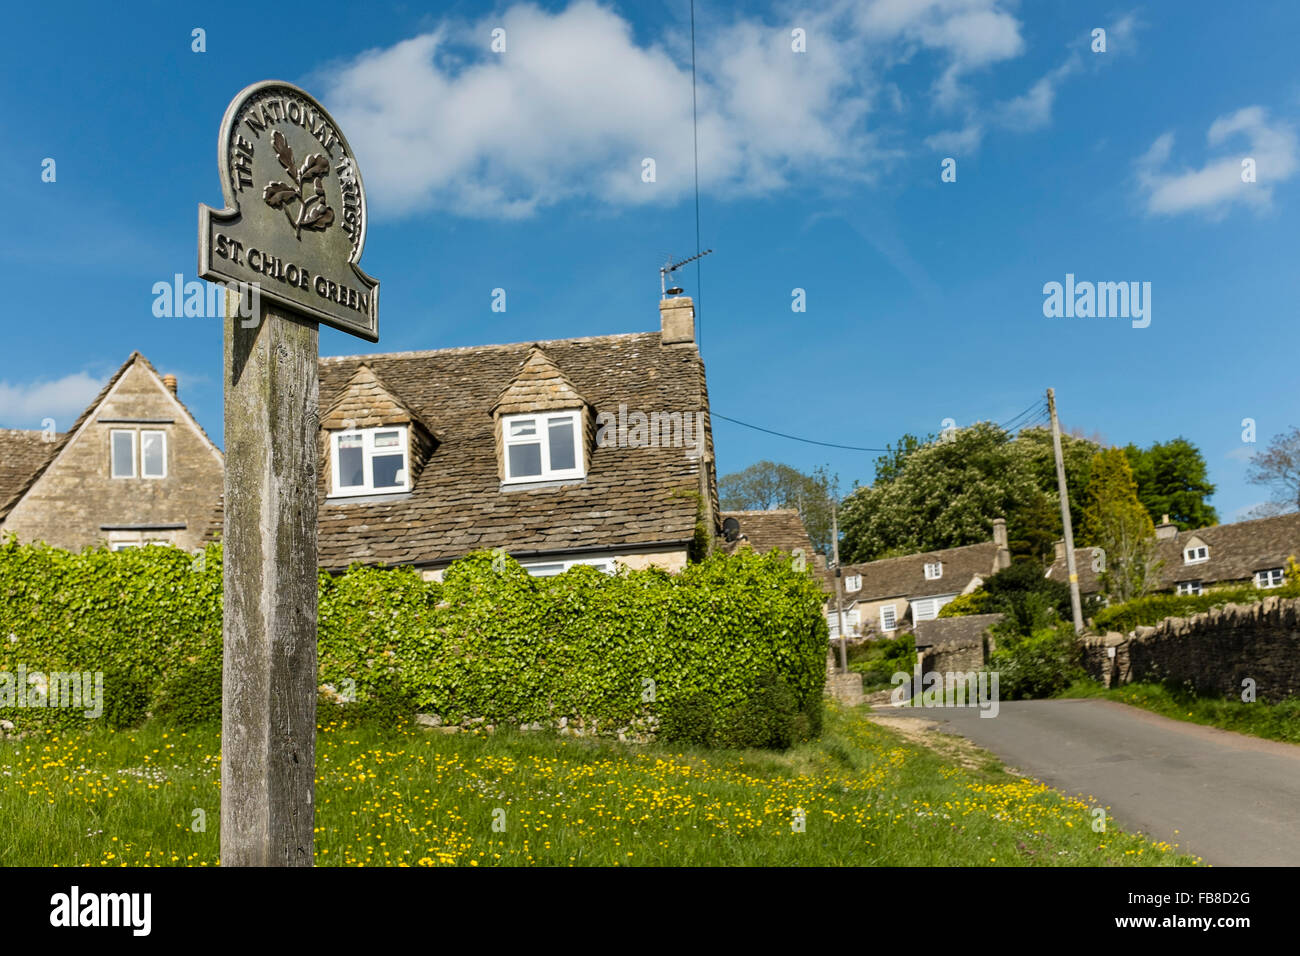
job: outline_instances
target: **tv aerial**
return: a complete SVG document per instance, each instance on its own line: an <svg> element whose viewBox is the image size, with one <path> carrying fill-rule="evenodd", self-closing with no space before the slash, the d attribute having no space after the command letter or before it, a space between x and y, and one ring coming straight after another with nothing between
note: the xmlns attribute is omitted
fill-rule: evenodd
<svg viewBox="0 0 1300 956"><path fill-rule="evenodd" d="M676 295L683 293L683 288L675 286L667 289L667 279L670 274L687 264L711 253L713 249L708 249L695 255L677 262L673 262L670 256L667 263L660 269L661 283L661 297L666 298L669 294Z"/></svg>

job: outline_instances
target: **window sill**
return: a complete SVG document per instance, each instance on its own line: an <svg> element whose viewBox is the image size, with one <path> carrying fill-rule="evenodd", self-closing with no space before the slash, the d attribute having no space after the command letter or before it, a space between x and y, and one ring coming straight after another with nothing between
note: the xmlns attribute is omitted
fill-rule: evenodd
<svg viewBox="0 0 1300 956"><path fill-rule="evenodd" d="M337 505L389 502L409 500L412 493L408 490L397 492L379 493L363 495L334 495L326 496L323 503L328 506Z"/></svg>
<svg viewBox="0 0 1300 956"><path fill-rule="evenodd" d="M503 493L514 491L524 491L582 485L586 483L586 476L575 476L575 477L556 479L548 479L532 481L501 481L499 491Z"/></svg>

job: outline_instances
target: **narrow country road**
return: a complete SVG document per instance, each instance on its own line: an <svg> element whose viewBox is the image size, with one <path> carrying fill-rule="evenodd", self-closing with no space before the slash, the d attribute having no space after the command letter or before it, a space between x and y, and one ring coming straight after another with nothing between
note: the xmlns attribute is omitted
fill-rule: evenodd
<svg viewBox="0 0 1300 956"><path fill-rule="evenodd" d="M887 705L874 707L874 713L934 721L941 732L960 734L1000 758L1009 766L1071 795L1093 795L1123 829L1178 845L1181 850L1217 866L1300 865L1300 746L1269 741L1175 720L1111 701L1087 699L1002 702L996 718L980 718L978 708L895 708Z"/></svg>

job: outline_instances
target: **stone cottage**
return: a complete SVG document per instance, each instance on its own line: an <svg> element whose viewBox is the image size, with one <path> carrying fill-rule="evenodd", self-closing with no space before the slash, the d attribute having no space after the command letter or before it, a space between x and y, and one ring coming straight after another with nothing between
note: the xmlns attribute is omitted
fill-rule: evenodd
<svg viewBox="0 0 1300 956"><path fill-rule="evenodd" d="M41 542L72 551L103 544L114 550L154 543L168 544L188 550L196 548L205 535L221 493L224 463L222 454L179 398L176 376L161 376L144 356L134 351L67 432L0 430L0 535L13 534L22 542Z"/></svg>

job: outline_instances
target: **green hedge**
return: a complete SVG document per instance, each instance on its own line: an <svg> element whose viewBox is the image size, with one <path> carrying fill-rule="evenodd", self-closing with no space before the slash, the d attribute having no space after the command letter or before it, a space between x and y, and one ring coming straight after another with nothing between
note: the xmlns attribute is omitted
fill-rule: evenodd
<svg viewBox="0 0 1300 956"><path fill-rule="evenodd" d="M554 578L533 578L511 560L480 552L450 566L441 583L423 581L413 570L354 567L342 576L321 575L319 607L319 680L326 703L344 696L350 713L435 713L447 724L478 716L492 723L518 724L580 718L604 733L658 719L667 738L739 746L778 746L819 733L827 640L820 591L808 571L795 572L788 559L747 553L713 556L673 576L655 569L607 575L582 565ZM199 558L165 547L74 553L17 544L12 538L0 545L0 671L104 671L105 720L115 727L132 726L149 712L177 726L219 717L221 684L221 550L211 545ZM24 727L85 723L80 710L0 707L0 716Z"/></svg>
<svg viewBox="0 0 1300 956"><path fill-rule="evenodd" d="M1082 665L1080 646L1070 623L1063 623L1056 626L1038 629L1028 636L1014 635L1000 642L990 657L984 669L999 674L999 695L1004 699L1012 700L1046 698L1058 693L1086 675Z"/></svg>
<svg viewBox="0 0 1300 956"><path fill-rule="evenodd" d="M1300 597L1300 584L1289 580L1283 587L1261 590L1252 585L1217 590L1198 595L1153 594L1099 610L1093 617L1093 628L1100 632L1115 631L1127 633L1139 626L1152 626L1167 618L1188 616L1231 603L1250 604L1271 596L1291 598Z"/></svg>
<svg viewBox="0 0 1300 956"><path fill-rule="evenodd" d="M914 671L917 657L914 634L908 633L891 638L881 638L863 642L847 651L849 671L863 675L864 692L892 686L892 675L901 672L910 674Z"/></svg>

